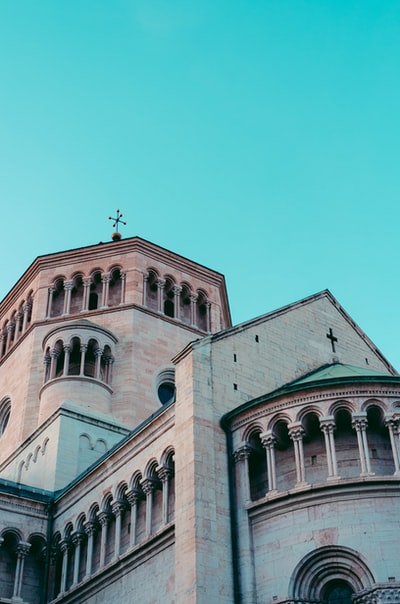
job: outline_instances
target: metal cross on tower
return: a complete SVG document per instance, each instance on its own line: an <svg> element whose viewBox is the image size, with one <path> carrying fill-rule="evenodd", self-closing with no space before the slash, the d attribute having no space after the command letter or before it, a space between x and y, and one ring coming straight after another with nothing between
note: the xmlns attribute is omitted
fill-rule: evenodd
<svg viewBox="0 0 400 604"><path fill-rule="evenodd" d="M113 228L116 228L116 232L113 233L112 237L113 241L121 239L121 235L118 230L118 227L119 223L120 223L124 225L128 224L124 221L122 219L123 214L122 213L121 214L119 209L117 209L117 217L115 218L110 216L108 217L109 219L114 221Z"/></svg>

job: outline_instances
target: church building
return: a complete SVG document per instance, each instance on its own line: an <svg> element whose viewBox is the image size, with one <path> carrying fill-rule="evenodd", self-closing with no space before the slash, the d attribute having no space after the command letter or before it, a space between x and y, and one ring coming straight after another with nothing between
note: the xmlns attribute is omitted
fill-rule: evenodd
<svg viewBox="0 0 400 604"><path fill-rule="evenodd" d="M0 304L0 603L41 604L346 604L388 604L400 601L400 375L327 289L321 292L238 325L232 325L224 275L138 237L122 239L117 232L111 241L37 257Z"/></svg>

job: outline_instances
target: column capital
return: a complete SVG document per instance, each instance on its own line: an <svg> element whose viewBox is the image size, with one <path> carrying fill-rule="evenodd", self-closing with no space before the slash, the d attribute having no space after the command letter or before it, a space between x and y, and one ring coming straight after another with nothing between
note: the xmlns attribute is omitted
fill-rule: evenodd
<svg viewBox="0 0 400 604"><path fill-rule="evenodd" d="M158 485L158 481L154 479L148 478L146 478L141 481L141 485L143 490L146 495L150 495L156 489Z"/></svg>
<svg viewBox="0 0 400 604"><path fill-rule="evenodd" d="M84 531L88 537L95 534L95 533L97 529L97 523L93 521L87 521L83 526Z"/></svg>
<svg viewBox="0 0 400 604"><path fill-rule="evenodd" d="M260 440L263 446L267 449L275 446L276 442L276 439L271 429L262 433L260 433Z"/></svg>
<svg viewBox="0 0 400 604"><path fill-rule="evenodd" d="M107 526L110 520L110 513L105 511L99 511L97 514L98 519L101 526L102 527Z"/></svg>
<svg viewBox="0 0 400 604"><path fill-rule="evenodd" d="M105 272L101 274L101 277L102 283L109 283L111 280L111 274L109 272Z"/></svg>
<svg viewBox="0 0 400 604"><path fill-rule="evenodd" d="M352 415L352 427L357 431L366 429L368 424L367 417L367 413L365 412L354 412Z"/></svg>
<svg viewBox="0 0 400 604"><path fill-rule="evenodd" d="M74 287L74 282L71 280L65 280L63 284L64 290L68 291L72 291L72 290Z"/></svg>
<svg viewBox="0 0 400 604"><path fill-rule="evenodd" d="M69 550L71 543L69 539L62 539L60 543L60 549L63 554L67 552Z"/></svg>
<svg viewBox="0 0 400 604"><path fill-rule="evenodd" d="M249 443L242 443L233 453L233 458L235 462L235 463L248 459L253 449Z"/></svg>
<svg viewBox="0 0 400 604"><path fill-rule="evenodd" d="M82 542L84 538L84 533L83 533L79 531L75 531L71 536L71 540L74 546L76 546Z"/></svg>
<svg viewBox="0 0 400 604"><path fill-rule="evenodd" d="M294 441L298 440L296 441L302 440L305 431L301 423L302 422L293 422L293 423L287 425L289 435L293 442Z"/></svg>
<svg viewBox="0 0 400 604"><path fill-rule="evenodd" d="M120 516L122 513L126 508L126 503L122 500L113 500L111 503L111 507L113 515L116 517Z"/></svg>
<svg viewBox="0 0 400 604"><path fill-rule="evenodd" d="M141 488L134 488L127 491L126 490L126 495L127 499L131 506L135 505L140 501L145 499L145 495Z"/></svg>
<svg viewBox="0 0 400 604"><path fill-rule="evenodd" d="M156 470L158 476L160 480L164 483L173 475L173 469L168 466L158 466Z"/></svg>

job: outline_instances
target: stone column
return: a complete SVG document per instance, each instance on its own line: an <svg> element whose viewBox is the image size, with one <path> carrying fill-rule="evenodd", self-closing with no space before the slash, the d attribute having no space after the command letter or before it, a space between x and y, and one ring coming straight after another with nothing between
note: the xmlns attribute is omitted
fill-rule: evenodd
<svg viewBox="0 0 400 604"><path fill-rule="evenodd" d="M105 359L105 373L104 380L107 384L111 384L112 380L112 368L114 361L114 359L110 356Z"/></svg>
<svg viewBox="0 0 400 604"><path fill-rule="evenodd" d="M70 544L67 540L62 540L60 544L60 548L62 553L62 566L61 573L60 590L60 594L65 593L66 589L67 574L68 564L68 552Z"/></svg>
<svg viewBox="0 0 400 604"><path fill-rule="evenodd" d="M163 294L165 286L165 280L159 279L158 278L157 285L157 306L158 312L162 313L163 311Z"/></svg>
<svg viewBox="0 0 400 604"><path fill-rule="evenodd" d="M7 326L6 330L7 330L6 350L5 352L7 353L11 345L12 340L12 336L14 332L15 328L15 323L11 321L7 324Z"/></svg>
<svg viewBox="0 0 400 604"><path fill-rule="evenodd" d="M49 379L53 379L56 377L57 361L57 360L59 356L59 352L55 349L53 348L50 353L51 360L50 365L50 375Z"/></svg>
<svg viewBox="0 0 400 604"><path fill-rule="evenodd" d="M26 303L23 307L23 316L22 333L25 333L27 327L29 315L32 309L32 304L28 303Z"/></svg>
<svg viewBox="0 0 400 604"><path fill-rule="evenodd" d="M82 279L83 285L83 292L82 305L81 312L87 312L89 307L91 279L90 277L87 277Z"/></svg>
<svg viewBox="0 0 400 604"><path fill-rule="evenodd" d="M5 353L5 345L6 335L3 333L1 333L0 336L0 358L2 358Z"/></svg>
<svg viewBox="0 0 400 604"><path fill-rule="evenodd" d="M207 300L205 303L206 309L206 318L207 332L210 333L211 333L211 302Z"/></svg>
<svg viewBox="0 0 400 604"><path fill-rule="evenodd" d="M68 345L64 345L64 358L63 375L66 376L68 375L69 370L69 366L71 347Z"/></svg>
<svg viewBox="0 0 400 604"><path fill-rule="evenodd" d="M82 343L81 342L80 351L81 355L80 362L80 374L81 376L84 375L85 359L85 354L87 349L87 345Z"/></svg>
<svg viewBox="0 0 400 604"><path fill-rule="evenodd" d="M182 288L178 286L174 286L173 288L174 298L174 318L178 320L179 320L180 316L180 297L182 290Z"/></svg>
<svg viewBox="0 0 400 604"><path fill-rule="evenodd" d="M13 595L12 600L22 601L21 597L21 593L23 574L24 564L25 558L28 554L32 544L25 542L20 542L17 547L17 560L14 581Z"/></svg>
<svg viewBox="0 0 400 604"><path fill-rule="evenodd" d="M99 522L101 526L101 538L100 559L100 563L99 565L101 569L105 564L106 547L107 539L107 532L109 520L109 513L102 511L97 514Z"/></svg>
<svg viewBox="0 0 400 604"><path fill-rule="evenodd" d="M276 477L275 454L275 448L276 440L271 431L267 431L259 435L260 439L264 447L266 452L267 464L268 486L268 490L266 494L277 493L276 484Z"/></svg>
<svg viewBox="0 0 400 604"><path fill-rule="evenodd" d="M44 358L43 362L45 367L44 376L44 383L46 383L50 378L51 372L50 374L51 362L51 357L50 357L46 355Z"/></svg>
<svg viewBox="0 0 400 604"><path fill-rule="evenodd" d="M23 316L21 312L17 312L16 315L15 329L15 333L14 340L17 341L19 337L21 330L21 321Z"/></svg>
<svg viewBox="0 0 400 604"><path fill-rule="evenodd" d="M242 442L233 454L233 458L235 465L236 501L237 543L239 582L239 596L240 602L246 603L252 603L256 601L254 590L255 583L254 570L254 565L248 563L252 556L253 549L248 514L246 507L251 501L248 460L253 448L246 442Z"/></svg>
<svg viewBox="0 0 400 604"><path fill-rule="evenodd" d="M100 378L101 360L103 353L103 349L99 348L94 352L95 358L95 373L94 377L99 380Z"/></svg>
<svg viewBox="0 0 400 604"><path fill-rule="evenodd" d="M172 475L172 469L166 466L161 466L157 468L157 474L162 484L162 511L163 523L166 524L168 523L168 513L169 491L169 482Z"/></svg>
<svg viewBox="0 0 400 604"><path fill-rule="evenodd" d="M111 276L110 273L103 273L101 277L102 283L102 291L101 308L106 308L108 307L109 299L109 285L111 280Z"/></svg>
<svg viewBox="0 0 400 604"><path fill-rule="evenodd" d="M74 285L73 281L64 281L64 303L62 315L69 315L70 313L71 295Z"/></svg>
<svg viewBox="0 0 400 604"><path fill-rule="evenodd" d="M299 421L288 425L289 435L292 440L294 444L294 448L296 469L296 487L305 486L307 483L305 479L305 469L304 460L303 439L304 429Z"/></svg>
<svg viewBox="0 0 400 604"><path fill-rule="evenodd" d="M78 583L79 579L80 554L81 550L81 544L83 539L83 535L79 532L74 532L71 537L74 548L74 561L73 576L73 580L72 584L75 585Z"/></svg>
<svg viewBox="0 0 400 604"><path fill-rule="evenodd" d="M370 464L370 460L367 439L366 435L367 421L367 416L365 412L357 412L353 413L352 420L352 427L356 430L359 453L361 468L361 476L365 476L372 475Z"/></svg>
<svg viewBox="0 0 400 604"><path fill-rule="evenodd" d="M395 469L394 475L400 475L400 461L398 439L398 422L399 422L398 418L391 416L387 416L385 419L385 426L388 428L391 446L394 461Z"/></svg>
<svg viewBox="0 0 400 604"><path fill-rule="evenodd" d="M121 500L116 500L111 503L111 508L114 515L116 519L115 532L114 555L114 559L118 558L120 554L121 540L121 530L122 514L126 507L125 503Z"/></svg>
<svg viewBox="0 0 400 604"><path fill-rule="evenodd" d="M196 325L196 304L198 297L197 295L191 293L190 298L190 303L191 301L190 308L190 323L193 327L194 326Z"/></svg>
<svg viewBox="0 0 400 604"><path fill-rule="evenodd" d="M143 306L147 306L147 291L148 287L149 275L147 274L146 273L143 277Z"/></svg>
<svg viewBox="0 0 400 604"><path fill-rule="evenodd" d="M53 296L55 289L54 287L49 287L48 290L47 304L46 313L46 318L50 318L51 316L52 308Z"/></svg>
<svg viewBox="0 0 400 604"><path fill-rule="evenodd" d="M233 452L233 457L237 471L236 472L236 489L238 496L237 506L242 506L252 501L251 499L249 472L248 460L252 450L251 446L247 443L243 443Z"/></svg>
<svg viewBox="0 0 400 604"><path fill-rule="evenodd" d="M87 551L86 566L85 577L89 577L92 573L93 557L93 551L94 537L96 530L96 526L95 522L89 521L84 524L84 530L86 534L88 539L87 546Z"/></svg>
<svg viewBox="0 0 400 604"><path fill-rule="evenodd" d="M146 538L152 534L152 516L153 498L153 494L156 485L154 480L146 478L141 481L141 485L144 492L146 496Z"/></svg>
<svg viewBox="0 0 400 604"><path fill-rule="evenodd" d="M333 416L326 416L320 418L320 427L324 435L326 452L328 469L328 480L339 479L338 473L337 462L334 438L335 421Z"/></svg>
<svg viewBox="0 0 400 604"><path fill-rule="evenodd" d="M138 488L126 491L126 496L131 507L131 520L130 543L130 547L136 545L137 537L137 510L139 502L145 498L145 496L142 490Z"/></svg>
<svg viewBox="0 0 400 604"><path fill-rule="evenodd" d="M122 272L120 273L121 285L121 298L120 303L121 305L125 303L126 291L126 272Z"/></svg>

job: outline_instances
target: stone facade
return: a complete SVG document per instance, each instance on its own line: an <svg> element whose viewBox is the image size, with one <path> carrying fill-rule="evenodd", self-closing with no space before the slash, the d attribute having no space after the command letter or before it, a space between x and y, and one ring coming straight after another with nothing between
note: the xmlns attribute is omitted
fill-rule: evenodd
<svg viewBox="0 0 400 604"><path fill-rule="evenodd" d="M26 604L124 602L193 604L320 603L333 604L393 602L399 599L400 378L395 370L327 290L232 328L224 276L136 237L36 258L0 305L0 602L22 602Z"/></svg>

